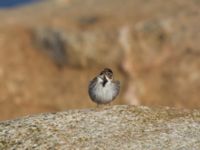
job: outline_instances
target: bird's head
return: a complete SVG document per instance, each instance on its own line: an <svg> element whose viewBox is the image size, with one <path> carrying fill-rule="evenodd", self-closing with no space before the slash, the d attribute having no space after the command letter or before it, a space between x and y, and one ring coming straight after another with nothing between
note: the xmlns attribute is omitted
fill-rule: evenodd
<svg viewBox="0 0 200 150"><path fill-rule="evenodd" d="M104 69L104 70L100 72L99 77L102 81L102 82L106 82L114 80L113 79L113 73L111 69L107 68Z"/></svg>

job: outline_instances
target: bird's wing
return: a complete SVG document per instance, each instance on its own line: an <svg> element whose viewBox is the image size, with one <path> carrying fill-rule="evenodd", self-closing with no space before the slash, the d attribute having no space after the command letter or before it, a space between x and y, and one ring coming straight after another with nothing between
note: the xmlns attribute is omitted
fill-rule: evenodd
<svg viewBox="0 0 200 150"><path fill-rule="evenodd" d="M116 93L114 98L116 98L118 95L120 91L120 81L116 81L118 80L112 82L116 85L114 86L115 88Z"/></svg>
<svg viewBox="0 0 200 150"><path fill-rule="evenodd" d="M89 81L89 86L87 87L91 88L95 86L96 85L97 77L93 78L93 80Z"/></svg>

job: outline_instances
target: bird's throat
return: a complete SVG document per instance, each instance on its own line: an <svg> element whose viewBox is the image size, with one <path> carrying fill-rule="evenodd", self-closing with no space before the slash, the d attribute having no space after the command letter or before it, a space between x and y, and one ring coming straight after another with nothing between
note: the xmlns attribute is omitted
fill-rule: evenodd
<svg viewBox="0 0 200 150"><path fill-rule="evenodd" d="M105 86L108 81L105 77L103 82L102 84L104 88Z"/></svg>

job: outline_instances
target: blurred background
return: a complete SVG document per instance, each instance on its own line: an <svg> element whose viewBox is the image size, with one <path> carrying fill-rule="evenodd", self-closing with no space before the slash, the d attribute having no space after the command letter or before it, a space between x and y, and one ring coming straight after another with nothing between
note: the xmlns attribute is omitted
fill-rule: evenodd
<svg viewBox="0 0 200 150"><path fill-rule="evenodd" d="M105 67L111 67L115 74L115 78L121 81L122 87L120 95L114 104L125 104L155 106L168 106L182 108L200 108L200 0L171 0L167 1L153 0L60 0L0 0L0 120L10 119L25 115L43 112L51 112L60 111L68 109L95 107L95 104L91 102L88 96L87 91L88 82Z"/></svg>

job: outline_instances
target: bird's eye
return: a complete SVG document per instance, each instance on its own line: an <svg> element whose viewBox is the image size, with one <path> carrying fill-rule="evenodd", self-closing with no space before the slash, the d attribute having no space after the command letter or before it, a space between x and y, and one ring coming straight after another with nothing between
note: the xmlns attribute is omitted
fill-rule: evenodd
<svg viewBox="0 0 200 150"><path fill-rule="evenodd" d="M108 72L107 71L107 75L111 80L112 77L112 73Z"/></svg>

